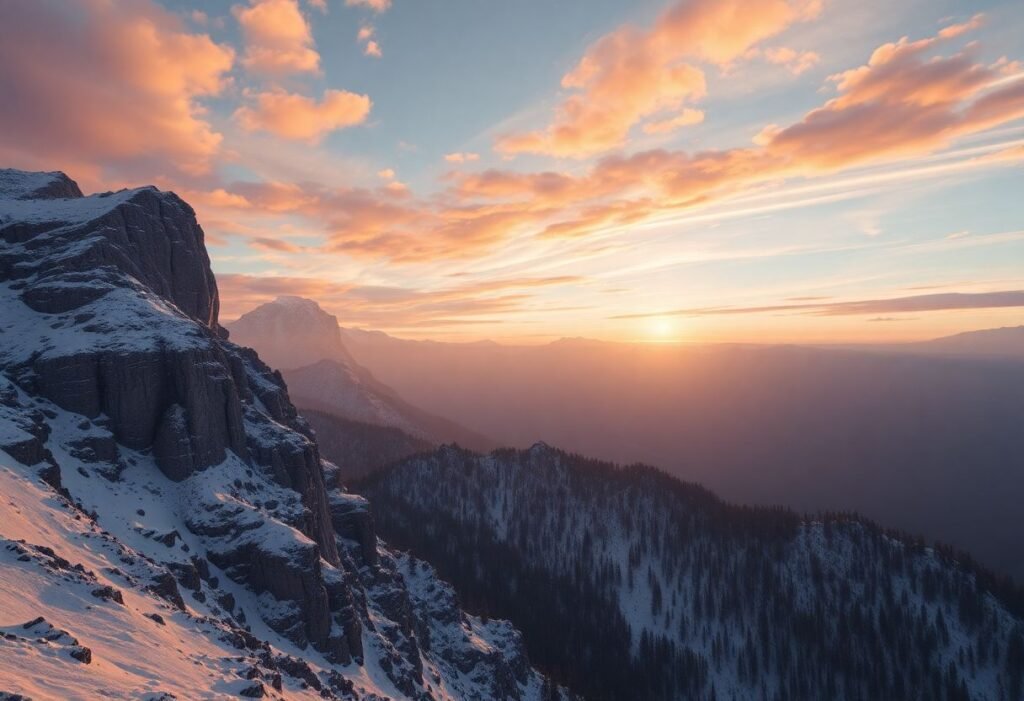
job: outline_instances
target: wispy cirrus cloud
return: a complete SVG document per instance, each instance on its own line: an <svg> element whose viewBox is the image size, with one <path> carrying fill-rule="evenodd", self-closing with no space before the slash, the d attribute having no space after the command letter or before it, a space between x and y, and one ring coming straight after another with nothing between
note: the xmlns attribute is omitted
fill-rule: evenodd
<svg viewBox="0 0 1024 701"><path fill-rule="evenodd" d="M225 318L234 318L254 307L283 295L297 295L315 299L328 311L338 316L342 323L392 328L440 327L460 324L481 323L495 323L493 318L480 319L481 315L506 314L528 311L535 298L533 291L584 282L580 276L549 276L483 279L435 289L419 289L397 286L344 284L321 278L227 274L218 277L223 299L230 300L222 313Z"/></svg>
<svg viewBox="0 0 1024 701"><path fill-rule="evenodd" d="M969 293L936 293L901 297L832 302L828 301L810 301L802 303L739 307L710 307L674 309L660 312L618 315L611 318L619 319L646 318L664 316L704 316L741 315L771 313L803 313L820 316L876 315L941 311L1024 307L1024 290Z"/></svg>

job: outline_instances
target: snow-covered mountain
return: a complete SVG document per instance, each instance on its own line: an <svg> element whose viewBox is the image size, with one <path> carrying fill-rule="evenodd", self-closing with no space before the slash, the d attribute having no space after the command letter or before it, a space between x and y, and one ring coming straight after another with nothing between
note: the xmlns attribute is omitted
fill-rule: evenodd
<svg viewBox="0 0 1024 701"><path fill-rule="evenodd" d="M942 548L932 548L847 514L804 519L787 510L730 506L705 490L644 466L621 468L567 454L540 444L526 451L497 451L486 457L448 447L375 473L361 487L378 510L378 526L388 539L431 561L474 611L509 618L522 630L536 661L590 699L887 699L1004 701L1024 698L1024 592Z"/></svg>
<svg viewBox="0 0 1024 701"><path fill-rule="evenodd" d="M282 371L294 401L300 408L324 411L346 420L396 428L417 439L440 443L454 442L471 448L484 450L496 447L496 443L455 423L431 414L408 403L394 390L377 379L353 359L344 345L337 317L326 312L313 300L292 296L281 296L250 311L228 325L233 341L257 350L266 363Z"/></svg>
<svg viewBox="0 0 1024 701"><path fill-rule="evenodd" d="M520 634L509 623L468 616L457 607L453 592L426 564L390 550L378 541L366 500L339 487L336 468L321 459L312 432L296 412L283 382L254 352L230 342L218 322L218 289L192 208L176 196L149 187L85 197L65 174L0 170L0 586L0 698L67 699L217 699L236 696L284 698L545 699L562 694L528 664Z"/></svg>

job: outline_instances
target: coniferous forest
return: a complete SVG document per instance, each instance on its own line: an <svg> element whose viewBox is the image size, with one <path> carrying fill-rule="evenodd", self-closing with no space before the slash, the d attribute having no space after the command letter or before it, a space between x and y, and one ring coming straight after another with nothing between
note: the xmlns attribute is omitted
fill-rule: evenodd
<svg viewBox="0 0 1024 701"><path fill-rule="evenodd" d="M500 451L485 457L448 446L429 456L417 456L367 479L360 487L372 500L378 531L391 542L431 561L455 587L468 611L508 619L523 630L532 662L589 699L822 699L1016 700L1024 698L1024 597L1019 589L947 549L888 532L851 514L824 514L809 520L787 510L730 506L702 488L680 482L652 468L637 466L622 469L539 445L528 451Z"/></svg>

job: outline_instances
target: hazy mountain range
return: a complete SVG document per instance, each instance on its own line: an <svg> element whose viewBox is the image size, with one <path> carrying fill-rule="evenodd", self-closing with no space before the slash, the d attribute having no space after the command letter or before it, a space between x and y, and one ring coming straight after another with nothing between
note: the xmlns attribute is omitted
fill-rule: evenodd
<svg viewBox="0 0 1024 701"><path fill-rule="evenodd" d="M487 436L494 440L461 441L457 432L417 429L419 436L485 450L496 444L524 448L539 440L590 456L622 463L643 462L704 485L735 502L786 506L805 511L857 511L886 525L954 544L1000 571L1024 578L1024 532L1019 527L1018 505L1024 498L1024 432L1017 430L1024 420L1024 355L1019 350L1024 326L966 333L922 343L851 347L631 344L568 339L537 346L402 340L380 332L341 329L336 355L358 371L317 364L284 373L299 404L406 430L412 422L352 415L348 394L374 386L387 407L417 407L459 426L462 436ZM296 300L269 303L242 318L247 335L235 335L260 350L280 326L248 321L284 315ZM289 329L288 338L302 360L313 360L334 318L321 312L323 320L306 345L301 327Z"/></svg>
<svg viewBox="0 0 1024 701"><path fill-rule="evenodd" d="M1019 527L1018 505L1024 498L1024 359L1011 353L1020 328L960 336L892 351L884 347L852 349L787 346L621 344L572 339L534 347L404 341L377 332L345 331L342 338L355 359L410 401L515 448L540 441L590 456L622 463L643 462L704 485L728 499L744 503L780 504L801 510L856 510L885 524L963 547L992 567L1024 578L1024 532Z"/></svg>

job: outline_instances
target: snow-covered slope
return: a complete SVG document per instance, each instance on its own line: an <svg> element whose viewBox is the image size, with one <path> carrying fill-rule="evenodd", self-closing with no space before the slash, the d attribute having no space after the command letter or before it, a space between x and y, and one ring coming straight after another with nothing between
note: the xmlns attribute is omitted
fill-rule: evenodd
<svg viewBox="0 0 1024 701"><path fill-rule="evenodd" d="M528 664L519 634L507 623L467 617L429 566L393 553L378 542L366 501L340 488L335 467L321 460L309 427L299 417L281 380L250 350L229 343L218 322L217 288L193 211L175 195L148 188L84 197L66 175L0 170L0 500L0 694L20 694L36 699L214 699L238 695L292 698L538 699L551 688Z"/></svg>
<svg viewBox="0 0 1024 701"><path fill-rule="evenodd" d="M382 514L377 522L384 536L431 560L475 610L509 617L520 627L539 661L591 698L616 698L629 693L649 699L968 699L992 701L1024 698L1024 593L950 553L888 533L858 518L834 515L806 521L785 510L728 506L706 491L646 467L619 468L537 445L527 451L498 451L486 457L447 447L379 472L361 487Z"/></svg>

